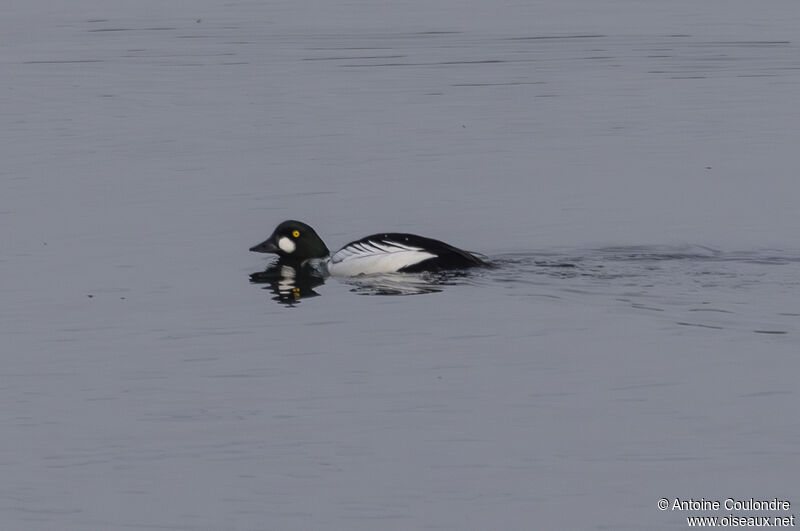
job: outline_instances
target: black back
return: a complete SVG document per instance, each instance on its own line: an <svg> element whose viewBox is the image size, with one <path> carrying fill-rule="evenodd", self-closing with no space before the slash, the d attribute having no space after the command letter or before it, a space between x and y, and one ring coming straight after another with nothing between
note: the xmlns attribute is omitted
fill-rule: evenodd
<svg viewBox="0 0 800 531"><path fill-rule="evenodd" d="M464 269L474 267L488 267L488 263L476 255L435 239L404 233L381 233L365 237L347 244L343 249L352 245L384 242L391 245L394 241L401 245L418 248L436 256L401 269L400 271L412 273L418 272L451 270Z"/></svg>

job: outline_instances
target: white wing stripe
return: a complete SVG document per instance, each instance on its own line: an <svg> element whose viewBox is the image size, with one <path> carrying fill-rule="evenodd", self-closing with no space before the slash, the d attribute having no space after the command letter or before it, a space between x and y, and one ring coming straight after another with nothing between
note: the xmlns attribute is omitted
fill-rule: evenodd
<svg viewBox="0 0 800 531"><path fill-rule="evenodd" d="M383 241L379 242L371 241L365 241L352 244L336 252L333 256L333 261L338 262L347 258L363 256L370 256L381 253L416 252L424 251L421 248L409 246L390 241Z"/></svg>
<svg viewBox="0 0 800 531"><path fill-rule="evenodd" d="M332 275L339 276L355 276L363 274L391 273L431 258L435 258L437 256L420 248L406 245L393 241L382 240L378 241L369 240L359 242L346 246L332 255L329 268Z"/></svg>

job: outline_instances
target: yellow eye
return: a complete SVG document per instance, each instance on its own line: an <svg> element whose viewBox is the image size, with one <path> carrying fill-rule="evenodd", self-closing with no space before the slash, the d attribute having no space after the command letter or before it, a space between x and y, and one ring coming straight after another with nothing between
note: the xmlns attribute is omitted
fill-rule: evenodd
<svg viewBox="0 0 800 531"><path fill-rule="evenodd" d="M293 237L298 238L300 236L300 232L298 230L294 230L292 233L292 235Z"/></svg>

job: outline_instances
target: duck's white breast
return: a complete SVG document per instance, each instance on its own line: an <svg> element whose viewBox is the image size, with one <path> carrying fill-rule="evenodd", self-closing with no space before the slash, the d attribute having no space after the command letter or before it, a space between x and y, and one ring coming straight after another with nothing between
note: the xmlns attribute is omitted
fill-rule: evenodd
<svg viewBox="0 0 800 531"><path fill-rule="evenodd" d="M403 268L407 267L437 256L421 248L406 245L390 240L362 240L347 245L332 255L328 267L330 274L334 276L353 276L396 272Z"/></svg>

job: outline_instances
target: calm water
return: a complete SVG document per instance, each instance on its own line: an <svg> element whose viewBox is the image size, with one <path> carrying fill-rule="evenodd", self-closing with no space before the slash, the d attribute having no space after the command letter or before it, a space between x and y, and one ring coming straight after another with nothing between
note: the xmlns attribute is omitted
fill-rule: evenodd
<svg viewBox="0 0 800 531"><path fill-rule="evenodd" d="M37 1L11 5L0 20L2 95L0 139L0 274L0 419L0 528L19 530L684 529L686 513L657 510L659 497L789 499L797 514L800 435L797 386L800 315L800 227L797 147L800 143L800 13L793 2L653 2L424 3L187 1L130 3L85 0L56 7ZM288 217L311 222L332 249L377 231L412 231L486 254L497 266L466 275L316 281L298 300L282 298L273 284L249 282L269 261L246 250Z"/></svg>

